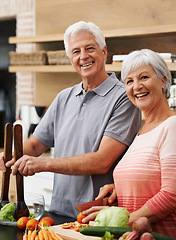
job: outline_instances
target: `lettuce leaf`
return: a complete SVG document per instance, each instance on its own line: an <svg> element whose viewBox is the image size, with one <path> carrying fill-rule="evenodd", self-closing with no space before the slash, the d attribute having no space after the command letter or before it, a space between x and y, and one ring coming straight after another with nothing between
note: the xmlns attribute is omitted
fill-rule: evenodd
<svg viewBox="0 0 176 240"><path fill-rule="evenodd" d="M13 213L15 208L15 204L12 202L11 202L7 204L1 208L0 213L0 220L3 221L15 221L15 219L13 217Z"/></svg>
<svg viewBox="0 0 176 240"><path fill-rule="evenodd" d="M94 226L101 226L118 227L128 227L128 224L130 215L128 211L125 208L113 206L111 207L107 207L100 210L96 217L95 221Z"/></svg>

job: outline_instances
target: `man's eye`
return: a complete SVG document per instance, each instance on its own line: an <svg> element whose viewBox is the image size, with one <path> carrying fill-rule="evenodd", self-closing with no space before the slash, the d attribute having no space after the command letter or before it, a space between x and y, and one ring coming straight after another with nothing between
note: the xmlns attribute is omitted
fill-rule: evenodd
<svg viewBox="0 0 176 240"><path fill-rule="evenodd" d="M88 47L87 50L89 51L93 51L95 49L92 47Z"/></svg>
<svg viewBox="0 0 176 240"><path fill-rule="evenodd" d="M74 55L80 53L78 52L80 51L76 50L71 53Z"/></svg>

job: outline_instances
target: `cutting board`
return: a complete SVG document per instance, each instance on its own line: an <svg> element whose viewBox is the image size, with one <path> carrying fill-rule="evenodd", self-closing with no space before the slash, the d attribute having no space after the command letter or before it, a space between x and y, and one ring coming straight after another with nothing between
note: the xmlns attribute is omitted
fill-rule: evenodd
<svg viewBox="0 0 176 240"><path fill-rule="evenodd" d="M57 234L61 237L64 239L62 240L101 240L101 237L96 237L88 236L84 235L79 232L78 232L73 229L64 229L60 226L62 225L56 225L51 227L50 227L53 231L53 232Z"/></svg>

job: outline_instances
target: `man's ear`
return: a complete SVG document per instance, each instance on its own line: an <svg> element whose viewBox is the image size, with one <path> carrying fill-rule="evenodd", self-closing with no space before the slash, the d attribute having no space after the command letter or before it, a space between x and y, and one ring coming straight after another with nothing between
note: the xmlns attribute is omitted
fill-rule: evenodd
<svg viewBox="0 0 176 240"><path fill-rule="evenodd" d="M102 50L104 55L104 60L106 60L108 54L107 51L107 46L104 46L104 49Z"/></svg>

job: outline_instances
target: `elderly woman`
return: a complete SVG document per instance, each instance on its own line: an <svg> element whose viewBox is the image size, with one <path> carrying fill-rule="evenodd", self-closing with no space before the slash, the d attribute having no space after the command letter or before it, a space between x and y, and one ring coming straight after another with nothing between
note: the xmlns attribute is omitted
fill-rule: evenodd
<svg viewBox="0 0 176 240"><path fill-rule="evenodd" d="M170 95L171 74L166 64L160 55L148 49L143 49L129 54L123 63L121 76L126 85L126 91L129 98L133 104L143 111L145 118L145 123L122 159L117 165L113 174L114 180L114 184L106 185L100 189L99 197L105 196L109 191L111 195L108 202L112 203L117 196L118 202L118 206L126 208L130 212L129 227L137 219L142 216L147 217L151 223L153 231L165 234L176 238L176 149L176 118L175 114L169 107L167 99ZM98 211L102 207L95 207L84 212L91 214L83 220L85 222L95 217Z"/></svg>

